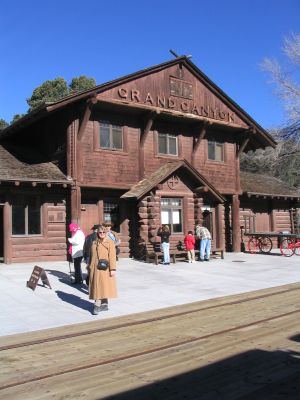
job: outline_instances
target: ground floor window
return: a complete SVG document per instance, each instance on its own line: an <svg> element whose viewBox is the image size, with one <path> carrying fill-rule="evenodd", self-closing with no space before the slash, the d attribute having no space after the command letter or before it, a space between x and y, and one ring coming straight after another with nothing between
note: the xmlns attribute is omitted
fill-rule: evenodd
<svg viewBox="0 0 300 400"><path fill-rule="evenodd" d="M169 225L171 233L183 233L182 219L183 215L182 204L182 199L178 198L161 198L161 224L164 225L166 224Z"/></svg>
<svg viewBox="0 0 300 400"><path fill-rule="evenodd" d="M108 201L104 200L103 208L104 216L104 223L108 222L112 224L113 228L114 231L119 232L120 230L120 223L119 208L119 204L113 201Z"/></svg>
<svg viewBox="0 0 300 400"><path fill-rule="evenodd" d="M23 204L12 204L12 235L34 235L41 234L41 204L37 198L32 198L24 201Z"/></svg>

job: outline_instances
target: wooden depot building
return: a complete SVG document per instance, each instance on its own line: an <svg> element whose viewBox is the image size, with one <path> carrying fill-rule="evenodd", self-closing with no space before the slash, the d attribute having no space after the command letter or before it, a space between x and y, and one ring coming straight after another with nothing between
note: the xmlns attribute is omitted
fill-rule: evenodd
<svg viewBox="0 0 300 400"><path fill-rule="evenodd" d="M241 175L239 159L242 152L277 145L272 137L186 57L182 56L172 60L117 79L36 109L5 129L0 134L0 256L5 263L48 260L65 260L67 256L68 223L77 222L87 234L92 225L104 221L111 221L122 238L120 257L141 257L141 243L151 247L159 240L156 234L160 224L170 224L174 244L183 239L184 234L199 222L208 226L213 236L213 248L236 252L241 250L241 227L256 216L256 222L268 230L275 230L281 227L292 230L291 210L299 206L300 194L293 191L278 190L253 183L253 177Z"/></svg>

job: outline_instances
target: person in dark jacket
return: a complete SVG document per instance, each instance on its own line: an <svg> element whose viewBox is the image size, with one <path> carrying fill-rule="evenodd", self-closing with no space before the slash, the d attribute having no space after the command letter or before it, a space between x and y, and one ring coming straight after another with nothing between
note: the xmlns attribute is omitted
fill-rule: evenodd
<svg viewBox="0 0 300 400"><path fill-rule="evenodd" d="M157 235L161 237L161 246L163 254L163 264L165 265L169 265L170 263L170 249L169 238L171 234L168 225L164 225L160 228L159 229Z"/></svg>
<svg viewBox="0 0 300 400"><path fill-rule="evenodd" d="M90 254L91 250L92 242L97 239L97 229L98 229L100 225L98 224L96 224L91 228L92 232L92 233L87 236L84 243L83 250L83 258L86 264L89 265L90 261Z"/></svg>

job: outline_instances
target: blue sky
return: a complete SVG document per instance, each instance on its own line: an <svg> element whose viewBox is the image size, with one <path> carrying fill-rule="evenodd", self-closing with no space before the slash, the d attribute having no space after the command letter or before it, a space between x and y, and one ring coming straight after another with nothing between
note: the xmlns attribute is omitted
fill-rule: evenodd
<svg viewBox="0 0 300 400"><path fill-rule="evenodd" d="M84 75L94 78L99 84L172 59L169 49L173 49L180 55L191 54L193 62L214 82L260 124L266 129L284 124L285 118L283 106L274 94L274 89L268 82L269 78L260 68L263 57L276 57L281 63L285 61L282 52L283 38L293 32L300 34L300 0L150 0L80 0L0 0L0 7L0 90L0 117L10 122L15 114L27 112L28 106L26 100L35 88L47 80L63 77L69 84L73 77Z"/></svg>

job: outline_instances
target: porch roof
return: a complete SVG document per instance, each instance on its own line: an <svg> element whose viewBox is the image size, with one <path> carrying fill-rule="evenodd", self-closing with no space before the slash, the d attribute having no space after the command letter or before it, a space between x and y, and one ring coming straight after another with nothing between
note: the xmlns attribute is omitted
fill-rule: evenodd
<svg viewBox="0 0 300 400"><path fill-rule="evenodd" d="M240 173L241 187L244 194L265 196L272 197L279 197L300 198L300 190L289 186L289 185L277 178L267 175L254 173L246 171L241 171Z"/></svg>
<svg viewBox="0 0 300 400"><path fill-rule="evenodd" d="M0 145L0 181L10 181L36 182L55 183L70 184L71 182L60 170L56 165L51 162L27 162L18 158L9 151L2 145Z"/></svg>
<svg viewBox="0 0 300 400"><path fill-rule="evenodd" d="M121 198L134 198L139 199L141 198L164 180L173 173L181 168L183 168L191 174L198 180L200 185L208 191L215 197L217 201L221 202L225 201L224 197L195 169L185 159L180 161L172 162L167 162L160 167L153 173L147 177L146 177L133 186L132 185L131 189L122 195Z"/></svg>

